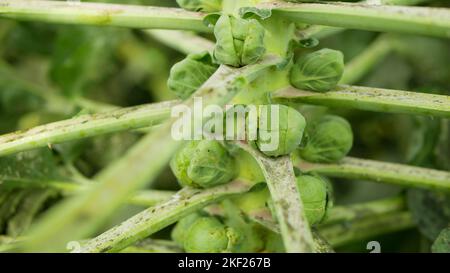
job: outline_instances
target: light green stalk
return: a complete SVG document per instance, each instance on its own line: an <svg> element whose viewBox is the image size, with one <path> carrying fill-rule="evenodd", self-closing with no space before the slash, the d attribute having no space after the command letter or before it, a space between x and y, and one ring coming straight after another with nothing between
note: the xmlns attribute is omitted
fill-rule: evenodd
<svg viewBox="0 0 450 273"><path fill-rule="evenodd" d="M100 182L96 186L80 195L68 199L48 211L30 232L30 240L24 243L20 250L27 252L43 251L43 252L63 250L67 242L88 237L97 230L103 222L107 218L138 189L154 181L159 173L167 164L174 153L182 146L183 142L174 140L171 136L172 123L177 119L173 118L166 122L156 131L149 134L142 139L122 158L101 172L93 180ZM271 67L281 61L277 58L268 56L261 62L238 69L233 69L222 65L218 70L193 96L202 97L204 106L215 104L223 106L245 87L245 84L251 82ZM184 103L192 109L195 100L191 98ZM198 122L204 117L194 117L193 122Z"/></svg>
<svg viewBox="0 0 450 273"><path fill-rule="evenodd" d="M297 162L295 166L307 173L312 172L332 177L380 182L393 184L406 187L415 187L433 190L444 191L450 191L450 172L436 170L393 163L389 163L348 157L342 160L338 163L325 164L315 163L311 163L304 161Z"/></svg>
<svg viewBox="0 0 450 273"><path fill-rule="evenodd" d="M166 202L151 208L145 210L115 227L107 231L83 245L81 252L115 252L123 249L174 223L183 217L200 209L210 204L221 200L226 197L246 192L250 189L251 183L242 182L237 180L231 183L213 188L204 190L185 188Z"/></svg>
<svg viewBox="0 0 450 273"><path fill-rule="evenodd" d="M7 155L27 150L48 146L54 144L90 137L116 132L146 127L158 124L170 117L170 113L171 107L181 102L178 101L170 101L168 102L157 103L127 108L123 108L109 112L87 115L78 116L71 119L48 124L40 126L24 131L20 131L0 136L0 156Z"/></svg>
<svg viewBox="0 0 450 273"><path fill-rule="evenodd" d="M238 146L242 148L255 158L261 168L265 178L272 200L284 245L287 252L296 253L307 253L315 251L315 245L311 231L303 208L303 204L301 200L301 196L298 190L291 160L289 156L285 156L276 158L269 158L247 144L238 142Z"/></svg>
<svg viewBox="0 0 450 273"><path fill-rule="evenodd" d="M273 13L287 18L296 22L303 23L366 30L386 32L393 32L408 33L450 38L450 10L443 8L411 7L383 5L372 5L355 3L334 2L309 4L311 3L292 3L275 1L275 2L260 5L261 8L265 8L272 9Z"/></svg>
<svg viewBox="0 0 450 273"><path fill-rule="evenodd" d="M21 20L38 21L50 23L86 25L111 26L147 29L171 29L190 30L202 32L212 32L212 29L207 27L202 21L204 14L200 13L186 11L182 9L171 8L116 4L94 3L59 1L35 1L13 0L0 0L0 16L6 18Z"/></svg>
<svg viewBox="0 0 450 273"><path fill-rule="evenodd" d="M275 92L272 96L273 99L283 101L287 100L302 103L335 107L353 108L363 110L392 113L398 113L424 115L443 117L450 118L450 96L404 91L366 87L340 85L333 90L323 93L301 90L290 87Z"/></svg>

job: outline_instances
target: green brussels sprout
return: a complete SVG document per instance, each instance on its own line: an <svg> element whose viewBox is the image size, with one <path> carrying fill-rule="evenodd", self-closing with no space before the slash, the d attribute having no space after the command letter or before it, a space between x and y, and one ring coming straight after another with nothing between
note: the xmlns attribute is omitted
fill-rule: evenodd
<svg viewBox="0 0 450 273"><path fill-rule="evenodd" d="M217 70L218 66L212 62L212 56L207 52L201 52L203 53L192 54L188 55L185 59L179 62L172 67L170 71L170 75L167 83L170 90L174 92L180 99L186 99L192 95L203 83L207 81L212 74Z"/></svg>
<svg viewBox="0 0 450 273"><path fill-rule="evenodd" d="M191 11L214 12L221 11L222 7L222 0L176 0L179 6L183 8L184 9Z"/></svg>
<svg viewBox="0 0 450 273"><path fill-rule="evenodd" d="M278 119L272 121L272 111L276 111L276 109L272 107L267 107L267 111L261 111L259 118L259 123L258 134L256 144L259 150L265 154L265 155L275 157L289 154L299 147L301 142L306 124L304 117L299 112L294 109L284 105L279 105ZM274 142L274 136L278 135L278 142L276 147L272 147ZM272 129L273 126L276 129Z"/></svg>
<svg viewBox="0 0 450 273"><path fill-rule="evenodd" d="M214 57L219 63L237 67L243 66L257 62L264 54L266 50L264 44L265 29L263 27L256 19L243 19L234 17L230 15L221 15L215 25L214 32L217 42L214 51Z"/></svg>
<svg viewBox="0 0 450 273"><path fill-rule="evenodd" d="M313 122L307 129L306 138L306 143L300 150L300 156L307 161L324 163L337 162L347 155L351 149L353 144L353 135L351 125L344 119L340 117L331 115L326 115L316 122Z"/></svg>
<svg viewBox="0 0 450 273"><path fill-rule="evenodd" d="M297 186L300 193L306 217L310 225L314 225L320 223L325 217L328 211L332 204L330 195L331 195L330 186L329 182L323 178L314 176L306 175L302 175L297 177Z"/></svg>
<svg viewBox="0 0 450 273"><path fill-rule="evenodd" d="M236 175L235 160L219 142L212 140L203 140L199 141L191 141L175 155L171 161L170 166L174 174L177 178L181 185L202 188L206 188L227 183L233 179Z"/></svg>
<svg viewBox="0 0 450 273"><path fill-rule="evenodd" d="M196 220L202 217L199 213L193 213L178 221L178 222L172 230L171 235L172 240L178 244L179 246L183 247L185 239L186 234L189 229Z"/></svg>
<svg viewBox="0 0 450 273"><path fill-rule="evenodd" d="M344 55L339 51L328 49L322 49L312 53L306 54L299 58L292 68L290 74L290 81L293 86L300 89L311 90L309 91L325 92L331 90L337 85L343 75L344 67Z"/></svg>
<svg viewBox="0 0 450 273"><path fill-rule="evenodd" d="M226 226L220 222L217 218L213 217L201 217L194 222L190 227L185 236L184 244L184 248L186 252L191 253L214 253L223 252L228 249L229 241L229 232Z"/></svg>

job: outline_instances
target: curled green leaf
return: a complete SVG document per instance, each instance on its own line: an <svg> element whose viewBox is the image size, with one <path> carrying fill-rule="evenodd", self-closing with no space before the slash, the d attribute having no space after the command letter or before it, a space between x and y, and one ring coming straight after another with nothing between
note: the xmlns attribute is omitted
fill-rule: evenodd
<svg viewBox="0 0 450 273"><path fill-rule="evenodd" d="M344 55L339 51L328 49L322 49L311 53L307 54L300 57L291 69L290 78L291 83L295 88L320 92L325 92L334 88L338 83L343 75L344 67Z"/></svg>
<svg viewBox="0 0 450 273"><path fill-rule="evenodd" d="M171 69L168 81L168 87L181 99L186 99L192 95L202 84L206 82L209 78L217 69L219 65L213 64L212 57L208 52L203 52L201 53L188 55L185 59L174 65Z"/></svg>
<svg viewBox="0 0 450 273"><path fill-rule="evenodd" d="M237 67L239 67L255 63L263 56L266 51L264 44L265 30L261 24L256 19L243 19L228 15L222 15L217 21L215 25L214 32L217 41L214 53L214 57L219 63Z"/></svg>
<svg viewBox="0 0 450 273"><path fill-rule="evenodd" d="M327 163L336 162L346 156L351 149L353 144L353 135L351 127L347 120L337 116L327 115L317 121L310 124L307 128L307 135L304 147L300 148L300 156L304 159L311 162Z"/></svg>
<svg viewBox="0 0 450 273"><path fill-rule="evenodd" d="M228 183L230 181L236 176L235 160L219 142L211 140L203 140L201 141L191 141L175 155L170 164L171 168L181 185L202 188L207 188L222 184Z"/></svg>

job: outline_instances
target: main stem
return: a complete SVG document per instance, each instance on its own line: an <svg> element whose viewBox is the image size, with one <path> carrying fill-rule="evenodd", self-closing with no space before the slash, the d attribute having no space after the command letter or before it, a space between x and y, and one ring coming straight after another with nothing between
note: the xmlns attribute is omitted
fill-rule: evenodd
<svg viewBox="0 0 450 273"><path fill-rule="evenodd" d="M311 231L303 208L303 204L301 200L301 196L298 190L291 160L289 156L274 158L269 158L247 144L241 142L237 144L254 157L261 168L265 178L268 189L269 189L279 226L284 245L287 252L296 253L307 253L315 251L315 245Z"/></svg>

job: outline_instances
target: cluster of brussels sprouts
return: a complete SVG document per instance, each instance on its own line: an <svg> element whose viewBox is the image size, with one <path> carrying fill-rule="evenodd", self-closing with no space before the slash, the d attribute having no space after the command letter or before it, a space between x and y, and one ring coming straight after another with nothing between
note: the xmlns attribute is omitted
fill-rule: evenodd
<svg viewBox="0 0 450 273"><path fill-rule="evenodd" d="M350 124L341 117L328 115L307 124L302 114L295 109L284 105L280 105L276 108L268 107L266 111L258 112L257 138L249 143L269 157L278 157L298 152L302 159L313 162L336 162L345 157L352 147L353 136ZM272 207L268 189L264 187L259 193L251 192L234 199L222 202L226 214L219 216L211 216L202 211L192 214L180 220L172 231L172 239L188 252L255 252L264 251L277 252L285 250L280 236L245 218L240 211L246 211L245 207ZM171 70L168 86L179 98L185 99L192 95L217 69L220 64L239 67L255 63L266 53L264 28L256 19L246 19L227 14L221 14L213 19L215 37L217 41L213 52L188 55L185 59L174 66ZM237 161L224 143L212 140L202 140L188 142L172 159L170 166L181 185L200 188L207 188L227 183L236 178L238 166ZM308 54L304 54L293 64L289 74L290 83L296 88L319 92L329 91L337 85L343 75L344 63L344 56L339 50L323 49ZM302 174L297 176L296 180L303 204L306 217L310 225L316 225L323 221L332 203L330 181L317 175L306 175ZM222 1L199 0L189 1L177 0L180 6L191 11L215 12L221 10ZM274 149L264 149L272 140L266 137L278 135L278 146ZM273 120L271 112L278 109L277 120ZM245 119L245 128L249 129L249 120Z"/></svg>
<svg viewBox="0 0 450 273"><path fill-rule="evenodd" d="M237 207L229 201L224 201L222 204L225 214L221 217L215 216L211 216L203 212L199 212L189 215L178 222L172 231L172 239L188 253L210 253L231 252L235 253L250 252L259 252L264 249L265 233L262 227L245 219Z"/></svg>
<svg viewBox="0 0 450 273"><path fill-rule="evenodd" d="M194 253L198 252L207 253L232 252L234 253L247 252L259 252L263 251L276 252L283 252L283 245L281 236L245 218L242 214L241 208L230 201L225 201L221 204L225 215L219 216L212 216L202 211L191 214L181 219L172 230L171 238L188 253ZM332 204L331 199L331 188L329 182L320 176L302 175L297 177L297 184L302 200L304 206L304 210L309 224L314 225L319 224L325 217ZM263 194L265 200L252 200L260 198L260 193L254 194L250 193L239 198L240 200L237 204L243 203L242 199L248 199L247 202L257 203L262 206L266 203L270 205L271 202L269 194ZM264 193L267 192L267 188L263 188Z"/></svg>

